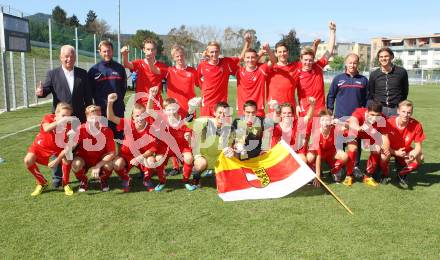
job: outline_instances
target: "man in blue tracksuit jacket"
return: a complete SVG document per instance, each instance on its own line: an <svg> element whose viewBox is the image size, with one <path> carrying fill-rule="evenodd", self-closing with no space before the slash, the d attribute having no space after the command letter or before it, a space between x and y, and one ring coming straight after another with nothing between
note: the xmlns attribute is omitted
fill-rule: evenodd
<svg viewBox="0 0 440 260"><path fill-rule="evenodd" d="M127 78L125 69L120 63L113 61L113 46L111 42L105 40L100 42L98 47L100 55L102 59L99 63L95 64L88 72L89 79L95 104L101 107L103 116L106 116L107 98L110 93L117 93L118 98L113 107L115 115L119 117L123 118L125 109L124 98L127 88ZM123 131L117 132L115 124L109 121L109 127L113 130L116 139L123 139Z"/></svg>
<svg viewBox="0 0 440 260"><path fill-rule="evenodd" d="M345 64L346 72L338 75L332 81L329 92L327 96L327 109L332 112L333 112L334 118L343 118L345 122L352 114L355 109L359 107L365 107L367 102L368 92L368 79L364 76L360 75L358 70L359 60L359 56L353 53L348 55L345 60ZM355 164L354 174L357 178L362 174L359 169L360 153L361 155L360 148L359 150L357 160ZM336 103L336 110L335 107L335 101Z"/></svg>

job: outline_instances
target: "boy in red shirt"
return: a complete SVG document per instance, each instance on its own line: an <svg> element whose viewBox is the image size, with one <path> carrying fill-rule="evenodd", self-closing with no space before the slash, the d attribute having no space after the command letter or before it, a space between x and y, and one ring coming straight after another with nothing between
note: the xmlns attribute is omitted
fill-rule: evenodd
<svg viewBox="0 0 440 260"><path fill-rule="evenodd" d="M283 41L279 41L275 46L275 55L277 59L277 63L273 63L267 82L267 103L273 100L280 104L287 102L292 104L295 110L296 108L295 92L298 84L298 77L294 77L299 65L300 67L300 62L288 62L289 54L288 45ZM316 53L316 50L320 42L318 39L313 41L312 48L313 52ZM272 109L269 109L269 112L272 112ZM294 116L296 113L294 110Z"/></svg>
<svg viewBox="0 0 440 260"><path fill-rule="evenodd" d="M244 41L243 51L239 57L226 57L220 58L220 43L213 41L208 43L206 50L207 60L201 62L198 66L197 70L201 88L201 95L203 99L200 111L201 116L214 116L214 109L217 103L222 102L228 102L228 90L229 76L236 74L240 61L243 57L244 51L250 47L248 39ZM250 34L246 33L245 38L251 38Z"/></svg>
<svg viewBox="0 0 440 260"><path fill-rule="evenodd" d="M297 70L295 76L298 77L298 85L297 90L299 110L299 116L304 116L308 108L308 97L314 97L316 100L314 116L317 116L321 110L325 109L325 96L324 89L323 68L328 64L328 60L333 54L335 44L336 32L336 24L331 21L329 25L330 33L328 46L328 50L319 60L315 62L315 52L310 48L302 49L300 55L300 61L297 66Z"/></svg>
<svg viewBox="0 0 440 260"><path fill-rule="evenodd" d="M128 49L125 45L121 50L123 61L123 65L131 71L136 71L137 75L136 86L136 102L144 105L148 102L148 98L149 88L157 86L159 90L158 94L155 97L155 107L161 107L162 103L162 98L161 94L162 86L162 81L165 77L167 72L167 65L161 62L156 60L157 48L157 43L152 39L146 38L143 43L145 56L145 59L140 59L129 62L128 59Z"/></svg>
<svg viewBox="0 0 440 260"><path fill-rule="evenodd" d="M320 127L319 144L316 150L310 149L307 157L316 163L315 164L316 174L319 179L321 175L322 162L326 162L331 168L330 173L332 174L333 180L337 183L341 182L342 169L345 165L348 159L347 154L343 151L342 142L341 147L337 147L337 131L335 134L335 126L332 121L332 115L326 110L324 110L319 113L320 119ZM315 179L314 184L315 186L319 186L320 182Z"/></svg>
<svg viewBox="0 0 440 260"><path fill-rule="evenodd" d="M422 143L425 139L425 135L421 123L420 123L412 117L413 111L413 104L410 100L405 100L400 102L397 111L399 116L394 116L387 119L390 129L388 136L390 140L390 153L395 159L398 170L398 174L397 174L399 182L402 186L406 187L408 186L407 179L407 175L419 167L423 160ZM390 182L388 171L382 176L382 183L386 184ZM414 148L410 145L414 142ZM387 162L386 161L388 167L388 160Z"/></svg>
<svg viewBox="0 0 440 260"><path fill-rule="evenodd" d="M73 191L69 185L69 178L70 166L65 158L66 150L67 133L71 127L68 125L74 118L71 117L72 111L72 107L68 104L64 102L61 102L56 105L55 114L48 114L44 116L40 126L40 130L33 143L29 148L24 160L24 164L29 171L36 179L37 185L31 196L37 196L47 189L47 181L41 173L36 163L46 165L51 168L56 168L61 161L62 163L63 183L65 194L69 196L73 195ZM50 157L54 155L58 157L49 163Z"/></svg>
<svg viewBox="0 0 440 260"><path fill-rule="evenodd" d="M150 133L151 126L147 120L146 107L135 102L131 119L116 117L113 111L113 104L117 99L117 95L113 93L108 96L107 113L108 119L116 124L118 131L124 131L124 139L118 156L114 161L114 169L120 177L127 175L133 166L139 168L144 174L144 184L149 192L154 189L150 181L150 172L154 170L156 161L155 158L155 154L157 151L157 140ZM166 180L163 171L158 171L158 175L160 183L165 183Z"/></svg>
<svg viewBox="0 0 440 260"><path fill-rule="evenodd" d="M286 102L280 105L280 115L281 121L273 127L271 142L271 147L275 146L278 142L282 139L287 143L291 145L293 150L302 158L304 162L307 162L306 154L303 148L306 145L304 137L305 137L305 127L310 119L312 118L314 111L314 107L315 101L313 97L310 97L309 101L311 105L308 112L304 118L297 119L294 114L294 108L291 103Z"/></svg>
<svg viewBox="0 0 440 260"><path fill-rule="evenodd" d="M78 140L74 158L72 162L72 170L77 178L80 182L79 192L85 192L88 188L88 179L86 175L88 169L91 169L92 175L96 179L100 178L101 190L105 192L109 191L108 179L113 171L113 160L115 156L115 149L114 136L111 129L102 125L100 121L101 117L101 109L99 106L91 105L86 108L86 116L87 122L81 125L78 131ZM127 174L120 176L123 181L122 186L124 191L128 191L129 183L129 176Z"/></svg>
<svg viewBox="0 0 440 260"><path fill-rule="evenodd" d="M174 46L171 50L171 54L174 60L176 65L168 68L168 71L166 76L167 82L167 98L174 98L180 106L178 112L181 118L185 118L188 114L188 108L189 110L188 102L195 97L195 86L199 86L196 69L186 64L185 53L184 48L180 46ZM179 165L178 161L176 157L171 157L173 168L169 175L174 175L178 174L179 170Z"/></svg>
<svg viewBox="0 0 440 260"><path fill-rule="evenodd" d="M267 42L261 47L264 53L268 54L271 60L271 63L257 63L259 55L258 55L257 51L251 48L244 51L244 58L245 66L239 68L236 75L237 79L237 107L241 108L247 100L254 100L257 104L257 116L264 117L266 80L270 72L271 64L275 63L276 59ZM238 109L238 114L239 116L243 115L243 111ZM249 40L249 46L251 43Z"/></svg>
<svg viewBox="0 0 440 260"><path fill-rule="evenodd" d="M388 168L386 165L387 160L389 160L390 152L390 143L388 137L389 127L386 121L385 117L382 113L382 106L379 102L373 101L368 104L367 108L357 108L352 114L348 122L349 126L349 138L353 139L357 138L362 139L362 147L366 144L370 154L367 164L366 173L363 178L363 182L369 186L375 187L379 184L372 177L378 164L383 173L387 175ZM356 154L359 148L356 140L355 140L348 143L348 152L347 152L349 159L347 163L347 175L343 183L345 186L351 186L353 182L353 171L356 158Z"/></svg>
<svg viewBox="0 0 440 260"><path fill-rule="evenodd" d="M153 127L159 128L162 130L157 132L160 145L159 153L164 155L165 159L160 167L164 168L167 164L169 158L176 157L183 163L183 182L186 189L190 191L196 189L196 186L190 184L189 180L191 176L193 165L193 158L191 146L190 146L192 130L186 126L185 122L179 114L179 106L176 100L172 98L167 98L164 103L164 111L156 111L152 109L152 100L148 100L147 113L152 116L155 120ZM150 97L155 97L155 88L150 89ZM161 191L165 186L164 184L156 187L155 191ZM156 157L156 161L160 161L163 159Z"/></svg>

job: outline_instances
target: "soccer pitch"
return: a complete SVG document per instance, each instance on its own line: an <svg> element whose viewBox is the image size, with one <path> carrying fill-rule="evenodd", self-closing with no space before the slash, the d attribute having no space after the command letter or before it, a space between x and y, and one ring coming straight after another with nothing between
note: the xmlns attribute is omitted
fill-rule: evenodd
<svg viewBox="0 0 440 260"><path fill-rule="evenodd" d="M0 156L6 161L0 164L0 210L1 214L0 231L0 246L4 259L85 259L206 258L288 258L313 259L320 258L343 259L365 258L372 259L437 259L440 254L440 205L439 201L440 187L440 142L438 114L440 110L440 86L410 86L409 98L415 103L414 117L422 122L427 138L423 146L425 162L416 173L410 176L410 189L402 189L394 184L372 188L358 182L350 188L331 183L330 187L353 211L355 215L349 215L324 189L307 186L282 199L225 203L217 196L214 178L203 179L204 188L189 193L180 182L181 175L170 177L164 192L146 192L139 179L134 174L130 193L121 193L119 179L113 174L110 183L111 191L107 193L98 192L98 184L91 186L89 192L68 197L60 190L50 190L35 198L30 196L35 186L34 178L23 166L23 157L40 127L18 132L38 124L44 114L51 110L49 105L0 114ZM79 182L71 175L72 185L76 191ZM50 179L49 169L40 167L44 175ZM231 96L236 90L235 83L230 89ZM2 138L11 133L17 134ZM231 106L236 103L230 99Z"/></svg>

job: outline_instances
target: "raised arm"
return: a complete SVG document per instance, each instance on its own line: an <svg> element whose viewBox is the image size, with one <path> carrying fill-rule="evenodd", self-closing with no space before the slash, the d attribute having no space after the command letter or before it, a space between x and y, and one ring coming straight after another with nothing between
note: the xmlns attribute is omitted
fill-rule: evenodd
<svg viewBox="0 0 440 260"><path fill-rule="evenodd" d="M118 97L116 93L112 93L108 95L107 110L107 119L116 124L117 126L120 122L121 118L120 118L114 114L113 105L116 101Z"/></svg>
<svg viewBox="0 0 440 260"><path fill-rule="evenodd" d="M270 43L264 43L262 47L266 54L268 54L269 58L269 62L270 61L268 64L270 67L277 62L277 59L270 47L269 44Z"/></svg>
<svg viewBox="0 0 440 260"><path fill-rule="evenodd" d="M146 111L148 115L154 118L157 118L157 113L154 111L153 106L154 100L156 96L158 93L158 87L156 86L149 89L149 95L146 107Z"/></svg>
<svg viewBox="0 0 440 260"><path fill-rule="evenodd" d="M134 69L134 67L132 63L128 61L128 53L129 51L127 46L123 46L120 51L122 55L123 61L123 63L124 67L129 69L132 70Z"/></svg>
<svg viewBox="0 0 440 260"><path fill-rule="evenodd" d="M328 54L327 58L330 58L334 53L334 49L336 42L336 25L332 20L329 24L329 28L330 32L329 33L328 50ZM327 56L327 53L326 54Z"/></svg>
<svg viewBox="0 0 440 260"><path fill-rule="evenodd" d="M316 55L318 47L321 42L321 39L318 38L314 40L312 44L312 49Z"/></svg>
<svg viewBox="0 0 440 260"><path fill-rule="evenodd" d="M252 37L251 33L247 32L244 36L244 42L242 51L239 57L241 61L242 59L243 61L245 54L246 50L252 45Z"/></svg>

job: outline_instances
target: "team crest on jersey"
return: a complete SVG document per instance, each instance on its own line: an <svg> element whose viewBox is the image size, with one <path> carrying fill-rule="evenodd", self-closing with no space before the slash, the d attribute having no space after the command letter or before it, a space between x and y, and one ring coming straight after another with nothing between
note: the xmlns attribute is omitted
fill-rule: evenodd
<svg viewBox="0 0 440 260"><path fill-rule="evenodd" d="M358 81L355 81L356 84L362 85L362 82Z"/></svg>
<svg viewBox="0 0 440 260"><path fill-rule="evenodd" d="M345 80L340 80L337 85L340 86L342 86L345 82Z"/></svg>

